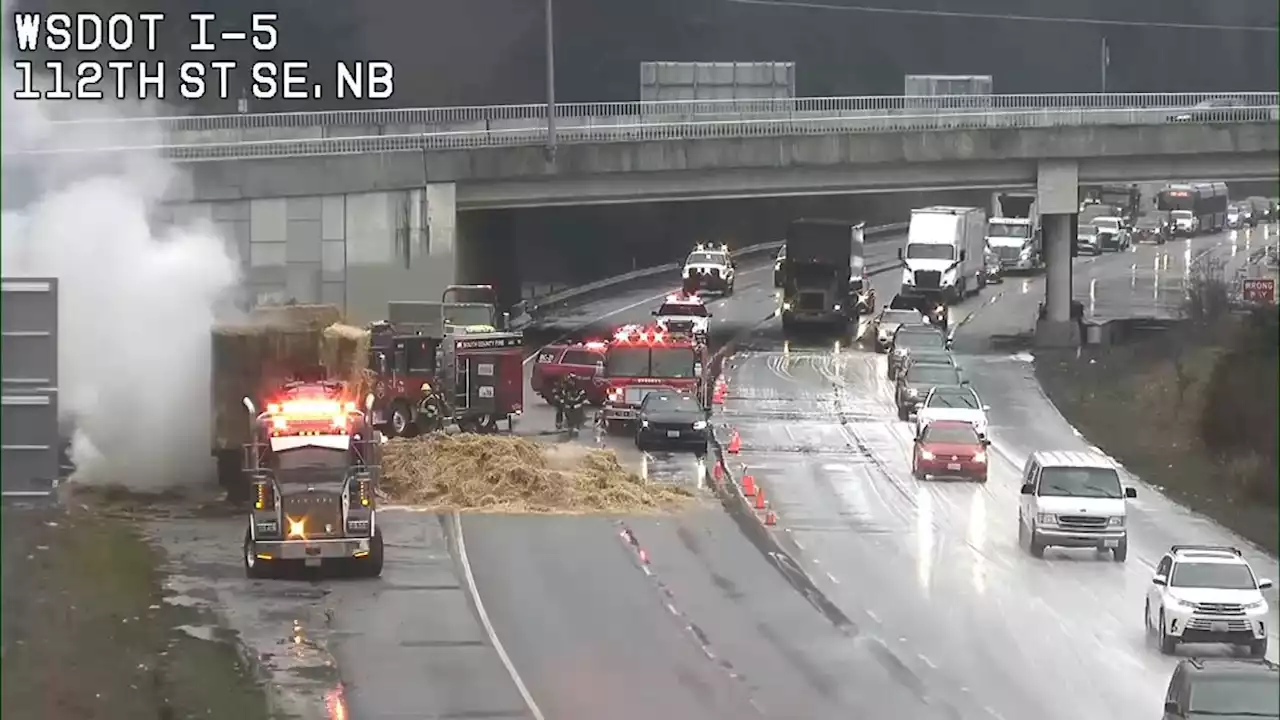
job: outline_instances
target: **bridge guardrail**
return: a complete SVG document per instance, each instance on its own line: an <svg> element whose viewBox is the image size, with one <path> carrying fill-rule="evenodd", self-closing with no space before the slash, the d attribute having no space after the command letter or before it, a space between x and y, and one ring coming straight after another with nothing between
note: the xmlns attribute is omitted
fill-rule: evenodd
<svg viewBox="0 0 1280 720"><path fill-rule="evenodd" d="M605 143L871 133L981 129L1014 129L1105 125L1114 126L1272 122L1280 121L1280 106L1219 108L1175 107L1148 109L1064 109L994 112L954 112L833 117L681 122L651 122L624 125L570 126L560 128L557 137L561 144ZM468 149L541 145L547 142L545 127L511 130L448 132L290 140L279 140L169 145L93 147L60 147L3 153L5 158L43 157L67 153L96 155L156 153L177 161L207 161Z"/></svg>
<svg viewBox="0 0 1280 720"><path fill-rule="evenodd" d="M1202 103L1234 101L1249 106L1278 105L1276 92L1236 92L1232 93L1071 93L931 96L862 96L743 99L556 103L556 115L563 125L631 124L615 118L664 119L671 122L699 119L743 119L788 116L841 116L872 112L915 112L1040 110L1045 109L1141 109L1195 106ZM531 104L289 112L146 118L118 118L55 121L55 125L94 127L148 125L165 133L210 133L210 142L285 138L259 132L257 136L217 136L224 131L305 130L313 137L329 137L327 129L360 128L386 128L390 131L363 134L394 134L453 129L516 129L534 127L548 115L546 103ZM477 124L479 128L451 127Z"/></svg>
<svg viewBox="0 0 1280 720"><path fill-rule="evenodd" d="M680 263L669 263L614 276L533 299L517 304L516 309L524 312L513 312L513 326L522 327L536 321L548 311L564 306L568 302L616 285L679 270ZM908 224L903 222L870 227L865 230L864 237L872 242L892 236L905 230ZM748 246L732 251L735 258L775 251L782 246L781 240ZM869 272L876 272L873 265L868 267Z"/></svg>

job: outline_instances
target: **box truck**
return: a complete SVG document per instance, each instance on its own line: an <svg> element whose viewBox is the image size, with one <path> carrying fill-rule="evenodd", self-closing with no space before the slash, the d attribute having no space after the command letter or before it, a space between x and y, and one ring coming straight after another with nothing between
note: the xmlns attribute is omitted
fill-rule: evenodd
<svg viewBox="0 0 1280 720"><path fill-rule="evenodd" d="M900 294L908 298L936 298L947 304L957 302L985 286L985 251L987 224L986 212L981 208L936 206L912 210L909 224L907 246L898 252L903 264Z"/></svg>

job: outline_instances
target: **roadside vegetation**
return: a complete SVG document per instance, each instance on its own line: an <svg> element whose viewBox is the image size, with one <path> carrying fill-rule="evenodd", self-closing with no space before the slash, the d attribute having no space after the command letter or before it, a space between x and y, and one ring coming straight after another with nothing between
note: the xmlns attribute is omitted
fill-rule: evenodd
<svg viewBox="0 0 1280 720"><path fill-rule="evenodd" d="M222 718L270 720L265 693L242 664L233 641L202 611L165 602L158 565L161 558L131 520L76 504L71 510L3 508L3 653L0 709L6 717L51 720L174 720Z"/></svg>
<svg viewBox="0 0 1280 720"><path fill-rule="evenodd" d="M1148 334L1121 345L1070 353L1048 353L1037 356L1036 372L1044 389L1066 418L1090 440L1148 482L1163 488L1172 498L1212 518L1275 554L1280 544L1277 504L1280 499L1280 464L1277 454L1280 390L1277 380L1280 369L1280 316L1274 308L1232 313L1224 283L1211 275L1192 282L1185 320L1172 328Z"/></svg>

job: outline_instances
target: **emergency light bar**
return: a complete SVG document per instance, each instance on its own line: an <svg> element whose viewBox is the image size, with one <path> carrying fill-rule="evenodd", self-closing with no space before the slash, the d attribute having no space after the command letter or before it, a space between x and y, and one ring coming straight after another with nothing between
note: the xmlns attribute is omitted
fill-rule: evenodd
<svg viewBox="0 0 1280 720"><path fill-rule="evenodd" d="M356 403L316 398L308 398L268 404L265 415L270 421L271 434L276 437L289 436L298 437L336 435L346 435L348 431L349 415L357 410Z"/></svg>
<svg viewBox="0 0 1280 720"><path fill-rule="evenodd" d="M710 243L697 243L695 247L695 251L717 251L728 252L729 249L726 243L721 243L717 245Z"/></svg>

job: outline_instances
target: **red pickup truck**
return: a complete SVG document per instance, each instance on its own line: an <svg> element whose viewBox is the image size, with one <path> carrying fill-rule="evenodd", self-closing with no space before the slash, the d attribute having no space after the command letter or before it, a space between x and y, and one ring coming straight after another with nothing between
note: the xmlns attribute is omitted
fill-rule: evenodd
<svg viewBox="0 0 1280 720"><path fill-rule="evenodd" d="M555 384L571 371L579 377L592 405L599 406L603 404L608 390L607 384L597 374L597 368L604 365L607 344L602 342L587 342L570 344L546 346L538 351L530 380L532 390L548 402Z"/></svg>

